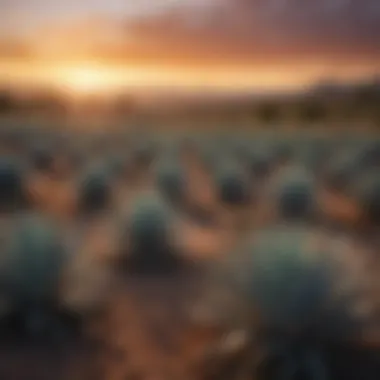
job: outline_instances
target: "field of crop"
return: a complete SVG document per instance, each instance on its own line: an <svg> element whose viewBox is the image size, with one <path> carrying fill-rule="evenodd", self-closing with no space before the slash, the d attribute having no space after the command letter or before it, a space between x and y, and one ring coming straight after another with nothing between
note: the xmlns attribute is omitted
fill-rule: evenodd
<svg viewBox="0 0 380 380"><path fill-rule="evenodd" d="M222 131L182 130L161 132L150 128L88 130L9 126L0 126L0 368L0 380L298 380L379 379L380 368L379 291L380 261L380 138L367 130L286 130L258 128L255 132L231 128Z"/></svg>

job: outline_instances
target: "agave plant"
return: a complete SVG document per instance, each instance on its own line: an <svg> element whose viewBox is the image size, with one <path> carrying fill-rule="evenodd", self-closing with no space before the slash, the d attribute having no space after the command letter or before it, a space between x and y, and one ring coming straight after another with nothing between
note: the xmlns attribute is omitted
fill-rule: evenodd
<svg viewBox="0 0 380 380"><path fill-rule="evenodd" d="M104 210L107 206L110 199L112 177L109 168L100 165L90 169L89 171L84 174L80 181L79 188L79 201L80 209L85 213L91 213Z"/></svg>
<svg viewBox="0 0 380 380"><path fill-rule="evenodd" d="M23 169L18 160L12 157L2 156L0 159L0 204L2 209L13 209L23 204L25 200L24 194L23 183L23 176L24 174Z"/></svg>
<svg viewBox="0 0 380 380"><path fill-rule="evenodd" d="M301 163L309 169L316 173L320 172L328 162L329 158L331 154L329 145L326 140L318 139L310 142L301 144L296 141L294 149L296 153L296 157L297 162Z"/></svg>
<svg viewBox="0 0 380 380"><path fill-rule="evenodd" d="M328 167L324 176L324 182L327 188L333 191L341 192L345 192L353 181L354 181L357 174L360 169L360 166L355 155L353 155L351 151L349 151L336 156L332 161Z"/></svg>
<svg viewBox="0 0 380 380"><path fill-rule="evenodd" d="M129 245L130 249L127 261L127 267L133 271L153 273L159 273L169 271L174 269L178 266L179 260L175 252L173 241L173 237L174 217L173 212L166 203L154 195L148 195L143 196L135 201L133 205L127 221L127 235L129 239Z"/></svg>
<svg viewBox="0 0 380 380"><path fill-rule="evenodd" d="M380 225L380 178L379 174L377 170L373 170L365 173L357 179L357 182L352 190L352 192L365 218L366 224L377 227Z"/></svg>
<svg viewBox="0 0 380 380"><path fill-rule="evenodd" d="M222 152L223 152L218 145L216 145L214 141L207 139L205 140L201 140L198 144L200 156L203 163L206 167L207 169L211 171L215 170L218 166L219 161L222 156Z"/></svg>
<svg viewBox="0 0 380 380"><path fill-rule="evenodd" d="M155 177L156 175L156 184L161 195L173 204L177 204L176 205L184 199L184 193L186 189L186 176L184 170L178 162L173 158L168 157L163 159L157 163Z"/></svg>
<svg viewBox="0 0 380 380"><path fill-rule="evenodd" d="M125 155L119 154L115 154L110 156L108 160L108 165L111 175L116 178L120 177L123 173L127 166L128 159Z"/></svg>
<svg viewBox="0 0 380 380"><path fill-rule="evenodd" d="M143 166L150 165L156 154L156 148L155 141L152 139L149 140L145 139L140 139L135 142L135 143L134 147L132 151L132 154L136 163L139 167L141 165Z"/></svg>
<svg viewBox="0 0 380 380"><path fill-rule="evenodd" d="M10 237L6 252L6 259L4 279L5 289L14 311L22 323L22 327L27 333L38 334L50 328L54 313L58 308L59 302L58 297L60 277L65 260L65 252L60 235L50 221L35 215L28 215L21 218L17 223Z"/></svg>
<svg viewBox="0 0 380 380"><path fill-rule="evenodd" d="M257 365L258 379L327 379L329 372L329 362L324 359L331 345L342 343L358 337L365 322L356 317L352 310L356 295L352 293L338 293L337 268L333 259L333 253L328 246L321 247L316 240L315 233L305 228L292 228L288 227L261 232L250 247L251 260L244 263L250 268L241 284L243 291L254 307L258 316L256 328L258 332L256 344L264 355Z"/></svg>
<svg viewBox="0 0 380 380"><path fill-rule="evenodd" d="M254 149L249 152L247 159L247 163L253 176L259 179L263 178L270 172L272 164L272 160L271 155L269 148L263 149Z"/></svg>
<svg viewBox="0 0 380 380"><path fill-rule="evenodd" d="M215 373L210 379L239 378L252 378L260 380L340 379L344 370L347 366L347 352L352 352L352 342L358 342L364 331L377 320L370 313L357 313L357 308L366 296L352 282L350 287L342 286L346 279L340 266L339 261L335 260L336 247L328 243L328 239L305 226L288 225L258 231L252 242L246 244L213 272L218 274L217 279L220 289L229 289L235 295L219 302L215 298L210 298L211 308L219 317L213 320L230 319L223 323L229 331L241 331L245 337L243 345L230 352L225 348L227 344L225 338L218 344ZM361 377L362 373L355 366L353 379Z"/></svg>
<svg viewBox="0 0 380 380"><path fill-rule="evenodd" d="M359 148L359 154L358 161L365 167L379 167L380 163L380 142L378 138L377 140L371 141L365 144L364 145L360 150Z"/></svg>
<svg viewBox="0 0 380 380"><path fill-rule="evenodd" d="M314 207L314 199L315 185L313 177L308 171L297 167L292 167L285 172L282 176L277 187L277 192L276 196L277 200L277 205L280 217L288 221L298 219L306 220L310 217Z"/></svg>
<svg viewBox="0 0 380 380"><path fill-rule="evenodd" d="M246 285L250 296L258 306L264 322L276 330L291 331L293 327L301 328L305 322L309 323L311 318L320 314L320 310L325 306L326 297L330 289L328 273L323 262L317 262L318 257L308 257L302 249L306 244L305 239L311 238L304 229L285 229L285 230L263 232L259 235L252 248L252 261L251 274Z"/></svg>
<svg viewBox="0 0 380 380"><path fill-rule="evenodd" d="M33 167L38 171L45 172L49 172L52 168L54 157L53 151L51 151L48 147L44 146L35 146L30 153L30 157L32 162Z"/></svg>
<svg viewBox="0 0 380 380"><path fill-rule="evenodd" d="M233 162L226 162L219 166L216 176L216 184L218 191L220 200L226 204L233 205L239 205L246 204L250 199L250 186L248 178L244 171L238 165Z"/></svg>

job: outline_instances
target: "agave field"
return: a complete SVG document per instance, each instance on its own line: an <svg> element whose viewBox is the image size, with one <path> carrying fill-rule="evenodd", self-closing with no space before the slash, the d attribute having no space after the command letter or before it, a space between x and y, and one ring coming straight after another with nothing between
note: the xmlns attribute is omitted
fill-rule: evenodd
<svg viewBox="0 0 380 380"><path fill-rule="evenodd" d="M81 132L11 127L1 127L0 136L0 380L297 380L380 379L380 142L380 138L359 133L339 132L333 135L304 132L196 132L139 134L135 132Z"/></svg>

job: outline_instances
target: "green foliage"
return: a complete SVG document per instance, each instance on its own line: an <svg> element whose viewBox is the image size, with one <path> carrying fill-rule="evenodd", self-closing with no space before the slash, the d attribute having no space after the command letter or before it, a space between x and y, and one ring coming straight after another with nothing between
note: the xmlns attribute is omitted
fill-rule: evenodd
<svg viewBox="0 0 380 380"><path fill-rule="evenodd" d="M366 222L376 226L380 226L380 175L376 169L364 174L359 177L355 183L353 191L354 195L362 209L363 212L366 219Z"/></svg>
<svg viewBox="0 0 380 380"><path fill-rule="evenodd" d="M24 215L17 220L9 238L5 253L5 266L2 280L6 297L10 301L12 316L16 318L18 332L25 333L29 336L41 337L46 333L50 334L63 333L62 326L58 322L57 316L61 307L59 291L61 276L66 260L66 252L62 238L57 228L53 225L52 221L37 215Z"/></svg>
<svg viewBox="0 0 380 380"><path fill-rule="evenodd" d="M315 324L322 313L329 295L331 284L328 269L323 262L314 261L305 255L302 248L305 244L304 240L312 237L303 230L289 231L285 232L267 233L259 237L253 248L253 254L252 271L249 286L249 291L253 301L258 307L264 321L270 328L288 331L308 328Z"/></svg>
<svg viewBox="0 0 380 380"><path fill-rule="evenodd" d="M186 183L186 176L184 170L181 165L178 161L178 157L174 156L173 157L169 156L170 157L165 157L158 162L155 170L156 180L156 184L158 189L164 198L171 202L175 204L183 199Z"/></svg>
<svg viewBox="0 0 380 380"><path fill-rule="evenodd" d="M326 115L327 113L325 108L322 104L315 102L305 102L305 103L299 105L299 117L302 122L309 123L315 123L322 122L326 119Z"/></svg>
<svg viewBox="0 0 380 380"><path fill-rule="evenodd" d="M0 114L4 114L9 112L13 110L14 106L15 106L14 101L10 93L9 93L5 91L0 91Z"/></svg>
<svg viewBox="0 0 380 380"><path fill-rule="evenodd" d="M329 370L321 352L314 346L309 347L295 342L279 341L266 347L267 356L260 364L258 370L258 379L263 380L292 380L298 379L325 380L329 380Z"/></svg>
<svg viewBox="0 0 380 380"><path fill-rule="evenodd" d="M250 198L250 185L247 176L239 165L235 162L231 162L227 160L227 161L220 164L216 174L216 184L220 200L226 204L233 205L240 205L249 202Z"/></svg>
<svg viewBox="0 0 380 380"><path fill-rule="evenodd" d="M270 149L268 147L264 148L253 147L249 152L247 158L247 164L253 176L258 179L262 179L264 177L270 172L272 164L272 157Z"/></svg>
<svg viewBox="0 0 380 380"><path fill-rule="evenodd" d="M335 296L337 274L332 249L325 244L322 251L315 239L320 237L306 227L283 226L262 231L256 235L254 241L243 249L240 255L242 270L234 275L240 277L236 282L245 296L260 315L261 326L267 333L288 339L301 339L325 341L347 339L356 335L360 329L362 323L354 319L349 310L356 295L351 294Z"/></svg>
<svg viewBox="0 0 380 380"><path fill-rule="evenodd" d="M174 252L173 245L172 236L174 225L174 218L173 211L159 198L153 195L145 195L135 201L132 207L127 223L130 251L127 261L128 268L137 272L160 273L172 270L176 268L179 260Z"/></svg>
<svg viewBox="0 0 380 380"><path fill-rule="evenodd" d="M346 153L337 155L330 163L325 172L324 179L325 185L330 189L336 191L343 192L347 192L358 173L360 166L357 160L356 155L351 152Z"/></svg>
<svg viewBox="0 0 380 380"><path fill-rule="evenodd" d="M21 205L25 201L24 186L23 179L24 173L23 168L20 163L18 159L8 156L0 156L0 205L2 209L7 208L13 209L13 207Z"/></svg>
<svg viewBox="0 0 380 380"><path fill-rule="evenodd" d="M277 205L280 216L286 220L308 220L312 215L315 204L315 183L313 176L306 170L301 167L294 167L287 170L281 177L277 186Z"/></svg>
<svg viewBox="0 0 380 380"><path fill-rule="evenodd" d="M37 170L44 172L48 172L51 170L53 163L54 159L54 155L53 150L46 146L46 144L39 144L39 145L33 148L30 153L30 157L32 162L33 167Z"/></svg>
<svg viewBox="0 0 380 380"><path fill-rule="evenodd" d="M257 232L251 244L246 245L229 261L230 267L225 280L237 290L235 298L239 297L239 291L256 315L253 325L253 343L261 354L253 378L264 380L328 379L333 370L325 356L327 350L336 344L343 344L360 336L361 330L369 321L354 316L351 310L355 305L358 295L353 292L337 293L338 285L338 269L335 265L332 248L327 244L317 244L320 237L307 227L282 226ZM240 313L237 307L234 314Z"/></svg>
<svg viewBox="0 0 380 380"><path fill-rule="evenodd" d="M115 154L111 155L108 161L108 166L110 173L110 175L116 178L120 177L128 166L128 158L126 155L120 154Z"/></svg>
<svg viewBox="0 0 380 380"><path fill-rule="evenodd" d="M89 169L82 177L79 184L79 203L82 212L89 213L104 210L108 204L111 195L112 173L113 175L111 168L103 165L99 165Z"/></svg>
<svg viewBox="0 0 380 380"><path fill-rule="evenodd" d="M150 139L139 139L133 143L132 150L132 156L137 165L141 165L143 166L150 165L152 161L155 157L157 152L157 147L154 140Z"/></svg>
<svg viewBox="0 0 380 380"><path fill-rule="evenodd" d="M280 120L281 114L280 106L278 104L267 102L269 103L264 103L258 106L257 111L256 109L257 116L262 123L267 124L271 124L276 122Z"/></svg>
<svg viewBox="0 0 380 380"><path fill-rule="evenodd" d="M57 230L51 222L51 221L39 216L31 215L20 218L10 238L9 248L7 252L6 281L9 292L14 302L18 304L24 302L32 304L39 304L45 302L50 302L53 297L57 294L60 276L62 268L65 258L65 254L61 238Z"/></svg>

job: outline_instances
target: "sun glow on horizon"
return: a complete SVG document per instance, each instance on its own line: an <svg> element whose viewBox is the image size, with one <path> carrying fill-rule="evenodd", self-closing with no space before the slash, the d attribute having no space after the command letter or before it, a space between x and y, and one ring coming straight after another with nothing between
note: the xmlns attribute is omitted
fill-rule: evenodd
<svg viewBox="0 0 380 380"><path fill-rule="evenodd" d="M225 90L237 91L254 89L256 87L268 88L285 87L292 87L300 78L294 78L293 74L284 75L280 72L261 72L252 67L240 68L206 68L196 67L192 68L140 65L133 64L116 66L96 64L91 62L85 63L78 63L62 62L46 65L14 63L6 64L0 62L0 80L5 78L9 83L18 84L19 86L39 83L57 88L76 96L104 94L108 95L126 89L163 88L186 89L190 91Z"/></svg>
<svg viewBox="0 0 380 380"><path fill-rule="evenodd" d="M89 95L93 94L106 92L110 91L111 84L112 80L111 79L109 73L95 68L87 67L79 67L75 68L71 68L64 70L57 75L57 84L63 85L65 89L77 94Z"/></svg>
<svg viewBox="0 0 380 380"><path fill-rule="evenodd" d="M57 89L76 97L91 95L111 95L128 90L144 91L146 89L178 89L188 91L223 91L234 92L249 91L258 89L279 90L290 90L309 85L321 78L326 77L326 68L322 65L303 65L287 67L255 67L251 66L221 67L190 67L151 65L140 65L133 63L121 65L109 65L91 61L76 62L72 61L36 62L0 61L0 83L22 89L40 85ZM346 70L340 69L339 73L334 71L330 76L344 80L363 77L374 72L373 67L359 67L355 69Z"/></svg>

